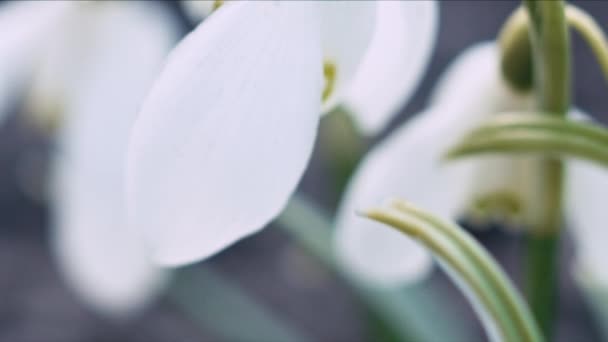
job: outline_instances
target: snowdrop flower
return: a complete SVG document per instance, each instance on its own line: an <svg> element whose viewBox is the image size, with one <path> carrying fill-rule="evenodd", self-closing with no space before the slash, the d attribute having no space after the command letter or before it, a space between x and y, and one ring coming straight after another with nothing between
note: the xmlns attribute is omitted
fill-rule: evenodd
<svg viewBox="0 0 608 342"><path fill-rule="evenodd" d="M154 259L165 265L178 265L206 258L238 240L261 229L282 210L304 172L313 147L320 115L341 103L352 109L362 126L371 131L382 125L406 99L420 75L434 38L436 10L434 2L388 2L354 1L334 2L226 1L188 36L176 48L144 104L134 127L129 154L128 187L131 220L142 231Z"/></svg>
<svg viewBox="0 0 608 342"><path fill-rule="evenodd" d="M535 204L540 202L538 187L533 181L540 171L540 164L531 157L512 157L482 156L471 160L443 163L440 158L464 135L481 124L490 115L508 111L524 111L534 109L531 94L518 93L511 89L503 79L499 67L499 51L495 43L482 43L467 50L453 63L440 81L432 99L430 108L401 127L386 140L372 150L362 162L351 181L340 208L337 223L336 243L342 259L354 273L379 285L392 286L421 279L430 268L431 257L413 241L376 223L358 218L354 212L359 209L373 206L391 196L404 198L441 216L457 219L461 214L483 215L482 219L513 219L517 222L525 224L535 220ZM585 162L567 161L568 170L566 182L566 212L581 247L578 256L578 273L586 275L585 279L608 284L608 271L604 266L605 252L598 223L604 222L608 217L598 198L608 193L608 178L604 170ZM580 118L584 114L570 113Z"/></svg>
<svg viewBox="0 0 608 342"><path fill-rule="evenodd" d="M52 176L52 212L55 226L52 232L52 244L56 260L68 283L83 300L102 313L121 318L135 312L154 298L167 279L167 274L148 260L137 235L127 226L124 185L125 155L130 129L140 104L170 49L177 40L177 31L159 3L133 2L105 2L28 2L8 4L21 13L8 28L9 37L13 43L6 48L17 57L12 60L0 58L0 63L10 71L11 65L34 53L39 59L28 62L33 70L20 75L33 74L34 88L28 99L30 109L54 112L59 107L64 116L58 135L59 144ZM49 11L62 12L50 18ZM49 21L42 23L37 21L41 16ZM23 39L26 32L28 41Z"/></svg>
<svg viewBox="0 0 608 342"><path fill-rule="evenodd" d="M376 223L358 218L355 211L373 206L390 196L401 197L440 216L456 218L465 211L472 200L485 198L491 205L500 198L497 194L519 203L527 199L522 173L526 173L526 162L522 160L514 161L504 158L493 158L483 157L481 162L456 162L442 165L442 155L463 136L494 113L532 108L531 96L516 93L503 81L499 68L499 49L492 43L484 43L471 48L456 59L439 82L432 98L430 108L401 127L367 155L361 163L350 182L338 213L336 239L337 247L343 260L356 274L383 285L389 286L418 279L429 270L431 259L428 253L411 240Z"/></svg>

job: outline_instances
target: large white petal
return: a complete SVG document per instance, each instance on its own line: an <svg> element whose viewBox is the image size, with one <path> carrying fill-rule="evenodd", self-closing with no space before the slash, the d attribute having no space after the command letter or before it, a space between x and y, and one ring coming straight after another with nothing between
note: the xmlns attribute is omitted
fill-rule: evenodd
<svg viewBox="0 0 608 342"><path fill-rule="evenodd" d="M366 54L374 33L376 18L376 3L372 1L317 1L321 10L321 27L323 54L323 58L325 62L333 63L336 69L333 89L328 97L323 103L322 112L330 111L343 100L344 96L357 72L361 62Z"/></svg>
<svg viewBox="0 0 608 342"><path fill-rule="evenodd" d="M336 67L336 75L330 96L323 103L322 112L327 113L342 101L344 94L350 86L362 60L366 55L376 27L376 3L372 1L310 1L321 7L321 28L323 56L324 61L331 63ZM233 1L226 1L222 2L193 0L194 1L182 1L186 13L195 21L200 21L208 16L221 5L221 9L233 4ZM384 50L380 54L386 54L392 47L383 45L379 50ZM415 7L404 3L404 7ZM393 42L397 41L401 44L396 38Z"/></svg>
<svg viewBox="0 0 608 342"><path fill-rule="evenodd" d="M362 131L368 134L374 134L381 130L409 99L424 72L429 61L436 37L437 28L438 7L436 1L378 1L376 26L372 42L347 94L346 105L355 116Z"/></svg>
<svg viewBox="0 0 608 342"><path fill-rule="evenodd" d="M141 229L156 260L164 264L176 265L196 261L211 255L240 239L259 230L281 211L299 181L310 156L319 119L320 95L322 86L320 38L317 7L307 2L238 2L215 13L184 39L172 54L166 67L146 101L135 126L130 147L129 192L133 222Z"/></svg>
<svg viewBox="0 0 608 342"><path fill-rule="evenodd" d="M162 62L177 38L177 31L165 14L161 5L147 2L108 3L85 9L90 13L79 13L88 19L91 46L80 51L80 65L71 65L82 71L73 81L77 85L66 103L67 117L66 124L62 131L60 150L56 159L53 209L55 222L53 244L58 263L72 288L91 306L105 314L124 315L132 313L153 299L166 280L166 274L149 260L137 233L129 228L127 222L124 179L126 151L130 129L138 111L139 104L143 99L155 76L160 70ZM133 42L137 42L137 48L133 50ZM84 27L72 27L76 31Z"/></svg>
<svg viewBox="0 0 608 342"><path fill-rule="evenodd" d="M451 65L439 84L440 94L435 96L436 102L432 108L404 125L371 151L361 164L350 183L339 212L337 223L337 244L344 261L358 274L372 281L385 285L393 285L418 279L428 267L430 259L422 249L406 237L379 224L357 217L354 211L378 205L379 201L391 197L403 198L441 216L454 219L466 206L481 163L476 161L456 162L442 165L441 156L462 136L492 114L512 105L509 99L511 93L502 83L498 66L497 50L494 44L480 44L467 50Z"/></svg>
<svg viewBox="0 0 608 342"><path fill-rule="evenodd" d="M0 121L7 113L8 107L14 99L20 87L34 67L38 55L45 45L44 41L50 37L55 37L57 33L57 27L60 21L65 18L73 7L73 3L69 1L12 1L0 5Z"/></svg>

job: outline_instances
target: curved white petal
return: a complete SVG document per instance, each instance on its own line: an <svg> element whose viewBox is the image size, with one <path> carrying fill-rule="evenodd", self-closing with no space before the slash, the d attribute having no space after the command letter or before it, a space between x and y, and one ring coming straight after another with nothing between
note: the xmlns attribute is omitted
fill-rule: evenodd
<svg viewBox="0 0 608 342"><path fill-rule="evenodd" d="M608 337L608 329L605 329L605 323L608 319L608 268L606 264L608 253L605 244L608 239L608 233L605 228L608 217L604 204L606 196L608 196L608 170L604 167L578 160L567 160L566 169L565 207L569 225L577 243L576 256L573 270L573 275L590 306L594 311L596 320L602 328L602 333ZM575 120L589 120L589 116L579 111L570 113Z"/></svg>
<svg viewBox="0 0 608 342"><path fill-rule="evenodd" d="M439 113L425 113L401 128L378 146L364 159L352 179L340 208L337 223L337 246L342 258L353 271L360 276L382 285L390 286L415 280L423 276L430 265L430 256L412 240L395 231L375 222L362 219L355 214L357 210L375 206L382 201L390 197L402 198L444 217L453 217L464 203L470 183L468 177L471 170L451 167L441 167L441 156L448 147L443 140L438 138L452 135L452 127L445 121L437 120Z"/></svg>
<svg viewBox="0 0 608 342"><path fill-rule="evenodd" d="M44 41L50 37L55 37L58 24L70 11L74 6L72 1L14 1L0 4L0 122L7 113L8 108L25 79L32 70L39 54L45 45Z"/></svg>
<svg viewBox="0 0 608 342"><path fill-rule="evenodd" d="M496 45L487 43L474 46L466 51L451 65L437 87L442 92L434 97L437 101L431 109L407 123L371 151L361 164L350 183L339 212L337 224L337 244L344 261L357 274L381 285L394 285L420 278L429 265L429 256L412 241L398 233L376 223L356 217L355 210L378 205L379 201L391 197L400 197L441 216L455 218L465 207L470 198L475 176L479 176L479 166L485 164L474 161L441 163L441 157L458 139L492 114L516 105L510 100L512 92L504 86L500 78Z"/></svg>
<svg viewBox="0 0 608 342"><path fill-rule="evenodd" d="M378 1L378 5L375 32L370 46L352 84L348 90L345 105L355 116L361 130L367 134L374 134L381 130L408 100L414 91L428 64L436 38L437 28L438 7L436 1Z"/></svg>
<svg viewBox="0 0 608 342"><path fill-rule="evenodd" d="M608 172L605 168L581 161L568 161L567 166L566 199L566 208L572 231L577 242L577 272L584 274L596 284L601 284L608 289L608 268L605 263L608 258L608 250L605 245L608 240L608 232L605 228L608 217L608 212L605 205L605 199L608 194Z"/></svg>
<svg viewBox="0 0 608 342"><path fill-rule="evenodd" d="M142 231L154 257L160 263L174 265L196 261L211 255L240 239L259 230L281 211L299 181L310 156L318 123L322 82L317 7L307 2L238 2L215 13L184 39L172 54L166 67L146 101L134 128L129 154L129 203L134 224Z"/></svg>
<svg viewBox="0 0 608 342"><path fill-rule="evenodd" d="M57 261L69 284L83 300L102 313L123 316L133 313L154 298L166 280L166 273L150 262L137 233L129 228L127 222L124 180L126 149L131 126L136 116L138 108L154 78L160 70L162 62L177 38L177 31L159 4L145 2L109 3L86 9L95 14L88 17L94 44L81 51L79 69L84 71L79 78L71 80L77 85L66 104L67 119L62 131L60 150L57 156L54 175L53 211L56 225L52 241ZM137 42L137 49L133 49L133 42Z"/></svg>
<svg viewBox="0 0 608 342"><path fill-rule="evenodd" d="M502 111L511 111L529 107L533 105L533 98L529 94L519 93L511 89L504 80L499 69L499 48L495 42L484 42L476 44L462 52L452 63L441 77L431 96L431 104L449 107L453 105L466 110L474 110L478 116L482 115L484 119L491 114L496 114ZM447 111L441 116L462 115L459 111ZM476 116L471 114L470 122Z"/></svg>
<svg viewBox="0 0 608 342"><path fill-rule="evenodd" d="M605 167L597 166L587 162L570 160L567 164L566 190L565 194L566 204L566 212L573 235L577 244L576 257L573 270L574 277L594 312L603 334L608 334L608 330L604 328L608 317L608 268L606 262L608 258L608 250L605 245L608 240L608 233L606 226L608 215L605 205L608 194L608 171Z"/></svg>
<svg viewBox="0 0 608 342"><path fill-rule="evenodd" d="M322 112L326 113L330 111L344 99L344 94L348 89L356 74L361 62L365 56L374 33L376 18L376 3L372 1L317 1L321 11L321 28L323 55L324 62L334 63L336 70L333 89L328 97L323 103Z"/></svg>

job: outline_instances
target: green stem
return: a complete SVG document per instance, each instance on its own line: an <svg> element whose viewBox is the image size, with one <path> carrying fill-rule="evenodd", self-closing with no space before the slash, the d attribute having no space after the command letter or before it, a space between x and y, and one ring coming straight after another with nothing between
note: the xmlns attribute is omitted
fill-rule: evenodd
<svg viewBox="0 0 608 342"><path fill-rule="evenodd" d="M379 288L368 285L347 271L336 256L332 234L333 229L332 223L326 214L301 195L295 195L277 222L298 244L313 255L330 269L336 272L352 289L366 307L399 337L399 341L469 341L474 338L464 329L465 323L452 308L441 306L443 294L426 284L418 286L409 286L405 289L399 288Z"/></svg>
<svg viewBox="0 0 608 342"><path fill-rule="evenodd" d="M414 207L402 201L394 201L387 207L369 210L364 214L373 219L389 225L416 240L432 252L448 272L469 296L487 331L490 339L504 341L539 341L543 340L530 312L510 281L486 250L459 226L443 221L428 213Z"/></svg>
<svg viewBox="0 0 608 342"><path fill-rule="evenodd" d="M568 5L566 8L566 17L569 25L578 32L591 48L602 70L607 81L608 81L608 45L605 34L597 22L587 13L573 5Z"/></svg>
<svg viewBox="0 0 608 342"><path fill-rule="evenodd" d="M557 270L562 209L563 166L560 160L548 159L543 162L539 179L544 196L540 216L529 237L527 265L528 299L538 322L547 339L551 341L556 308L558 275ZM564 11L564 4L562 0L548 1L525 0L531 20L530 40L532 44L532 50L535 87L539 102L539 109L560 116L566 116L570 103L570 93L569 36Z"/></svg>

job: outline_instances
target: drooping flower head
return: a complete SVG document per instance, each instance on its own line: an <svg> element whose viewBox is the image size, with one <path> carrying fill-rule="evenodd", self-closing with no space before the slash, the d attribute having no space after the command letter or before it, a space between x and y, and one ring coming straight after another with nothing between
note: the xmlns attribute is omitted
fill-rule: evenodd
<svg viewBox="0 0 608 342"><path fill-rule="evenodd" d="M139 105L168 52L176 41L178 32L160 4L144 2L117 2L25 1L3 4L0 8L0 25L7 23L6 30L2 30L0 68L9 72L0 74L0 86L6 79L7 89L14 90L16 82L26 88L26 110L35 113L36 120L57 120L57 147L53 152L51 185L52 246L56 261L68 284L91 308L114 317L122 317L136 312L153 299L167 280L167 272L150 262L135 232L128 228L126 217L124 178L126 148L131 126L138 111ZM4 94L0 89L0 109L17 94Z"/></svg>
<svg viewBox="0 0 608 342"><path fill-rule="evenodd" d="M447 162L443 159L448 150L467 134L492 116L515 111L529 111L534 109L532 94L512 89L504 79L499 66L499 51L495 43L483 43L470 48L453 62L439 82L427 110L411 119L371 151L363 160L351 180L338 213L336 243L342 260L358 276L379 285L394 286L421 279L430 267L430 255L411 240L376 223L358 218L355 211L372 206L389 197L404 198L443 217L457 219L465 215L484 220L488 219L523 225L533 225L540 221L536 205L541 202L538 177L542 177L542 161L532 156L479 156L471 160ZM605 250L598 228L607 213L594 197L606 193L606 173L600 169L585 162L567 160L565 203L566 213L580 247L577 257L577 273L590 286L606 285ZM586 116L576 111L571 111L571 118L579 119Z"/></svg>
<svg viewBox="0 0 608 342"><path fill-rule="evenodd" d="M293 192L305 169L312 150L320 115L340 104L352 109L364 129L372 131L381 126L406 99L428 58L434 35L435 6L434 2L322 2L263 1L235 2L226 1L176 47L144 104L133 131L130 149L128 184L132 223L141 230L155 259L163 264L178 265L206 258L238 240L261 229L280 212ZM206 3L202 15L209 11Z"/></svg>

